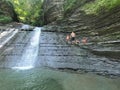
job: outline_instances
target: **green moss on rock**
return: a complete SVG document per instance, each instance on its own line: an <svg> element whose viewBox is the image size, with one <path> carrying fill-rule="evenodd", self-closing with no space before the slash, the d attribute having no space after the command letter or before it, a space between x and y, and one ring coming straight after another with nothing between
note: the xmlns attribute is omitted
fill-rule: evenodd
<svg viewBox="0 0 120 90"><path fill-rule="evenodd" d="M12 18L9 16L0 15L0 23L6 24L7 23L8 23L12 21Z"/></svg>
<svg viewBox="0 0 120 90"><path fill-rule="evenodd" d="M82 10L83 10L88 14L97 14L102 10L108 11L120 5L120 0L94 0L96 1L85 4L82 8Z"/></svg>

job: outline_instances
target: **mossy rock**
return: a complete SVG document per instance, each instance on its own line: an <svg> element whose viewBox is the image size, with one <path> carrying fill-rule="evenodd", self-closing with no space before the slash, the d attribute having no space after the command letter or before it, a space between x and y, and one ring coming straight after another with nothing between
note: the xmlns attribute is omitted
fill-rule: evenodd
<svg viewBox="0 0 120 90"><path fill-rule="evenodd" d="M4 24L12 22L12 18L8 16L6 16L0 15L0 23Z"/></svg>
<svg viewBox="0 0 120 90"><path fill-rule="evenodd" d="M2 24L11 22L12 20L17 21L18 21L17 15L14 10L14 8L11 2L5 0L1 0L0 3L0 23L2 23Z"/></svg>

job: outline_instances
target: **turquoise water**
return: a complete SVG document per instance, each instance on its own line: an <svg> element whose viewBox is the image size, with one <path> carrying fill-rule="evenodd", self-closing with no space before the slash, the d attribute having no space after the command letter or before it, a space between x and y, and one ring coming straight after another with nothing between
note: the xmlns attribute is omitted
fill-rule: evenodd
<svg viewBox="0 0 120 90"><path fill-rule="evenodd" d="M101 76L90 74L76 74L67 72L63 72L55 70L48 69L42 68L33 68L35 69L25 70L20 70L4 69L0 69L0 90L120 90L120 78L112 79Z"/></svg>

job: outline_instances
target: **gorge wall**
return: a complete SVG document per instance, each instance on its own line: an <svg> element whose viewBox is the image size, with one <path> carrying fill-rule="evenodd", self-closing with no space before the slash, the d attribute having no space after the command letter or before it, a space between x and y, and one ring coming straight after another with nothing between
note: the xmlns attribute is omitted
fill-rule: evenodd
<svg viewBox="0 0 120 90"><path fill-rule="evenodd" d="M44 0L43 6L44 20L45 24L47 24L55 21L63 17L63 8L64 0Z"/></svg>
<svg viewBox="0 0 120 90"><path fill-rule="evenodd" d="M50 20L48 25L44 26L45 28L45 30L51 31L55 31L69 33L73 31L77 34L77 37L80 41L83 37L87 37L88 38L88 42L92 44L92 45L85 46L92 52L92 53L103 56L111 58L111 57L116 59L120 59L119 53L120 53L120 17L120 10L119 3L117 3L118 5L113 8L112 8L108 10L104 7L100 7L97 13L98 14L91 13L91 14L86 13L85 9L82 8L87 4L95 2L101 0L75 0L71 6L66 10L64 8L64 12L62 12L63 16L60 20L56 20L52 19L54 16L55 15L49 16L49 15L45 17L45 18ZM51 12L54 13L56 13L56 11ZM66 0L65 0L64 3L64 5ZM55 1L53 0L52 0L53 2ZM57 14L59 15L58 12ZM58 0L60 1L62 0ZM55 16L57 16L56 14Z"/></svg>
<svg viewBox="0 0 120 90"><path fill-rule="evenodd" d="M49 22L51 26L52 24L53 26L52 30L53 28L53 31L55 27L56 31L57 31L58 28L60 31L69 32L74 31L79 35L91 37L97 37L99 36L99 38L95 38L95 40L92 38L91 41L101 41L115 40L119 40L120 38L120 29L119 31L120 25L120 7L118 6L108 11L103 10L106 8L101 8L100 12L97 15L93 14L86 14L86 13L82 8L85 4L90 3L96 1L94 0L76 0L73 4L70 10L61 12L62 13L57 13L60 12L62 10L61 8L65 3L65 1L61 0L59 0L58 4L62 2L62 4L60 8L57 8L53 6L57 6L56 0L52 0L49 2L46 1L48 0L45 0L46 2L48 12L47 10L45 14L45 18L48 24ZM57 20L60 15L62 16L62 18L61 20ZM53 25L52 22L55 22ZM52 10L54 11L49 11ZM52 6L51 4L52 3ZM55 9L57 10L54 10Z"/></svg>

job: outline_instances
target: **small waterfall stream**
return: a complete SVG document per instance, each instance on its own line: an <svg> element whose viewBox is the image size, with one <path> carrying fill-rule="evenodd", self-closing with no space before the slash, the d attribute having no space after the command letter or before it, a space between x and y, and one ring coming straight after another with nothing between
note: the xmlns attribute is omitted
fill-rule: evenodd
<svg viewBox="0 0 120 90"><path fill-rule="evenodd" d="M27 45L25 50L23 54L22 55L20 64L19 62L18 65L14 67L11 68L15 69L24 70L33 68L34 66L34 64L36 60L38 55L39 45L39 41L41 32L41 28L40 27L36 27L34 30L34 33L31 39L30 40L30 41Z"/></svg>
<svg viewBox="0 0 120 90"><path fill-rule="evenodd" d="M108 71L108 73L112 73L116 75L119 75L119 71L120 66L118 62L113 62L108 59L104 57L99 57L92 54L87 51L76 46L66 44L65 40L65 34L61 33L54 32L42 31L40 27L36 27L33 31L24 31L18 30L18 32L16 36L12 39L11 43L8 43L4 48L0 57L0 90L119 90L120 86L119 84L120 82L120 76L111 78L97 75L88 72L88 73L81 71L78 70L74 72L74 68L79 68L83 70L85 69L88 70L93 70L105 74L103 73L107 73L103 71ZM63 70L60 70L56 69L57 68L61 68ZM54 69L50 68L48 67L54 67L56 68ZM72 69L73 67L73 70L69 70L70 68Z"/></svg>

